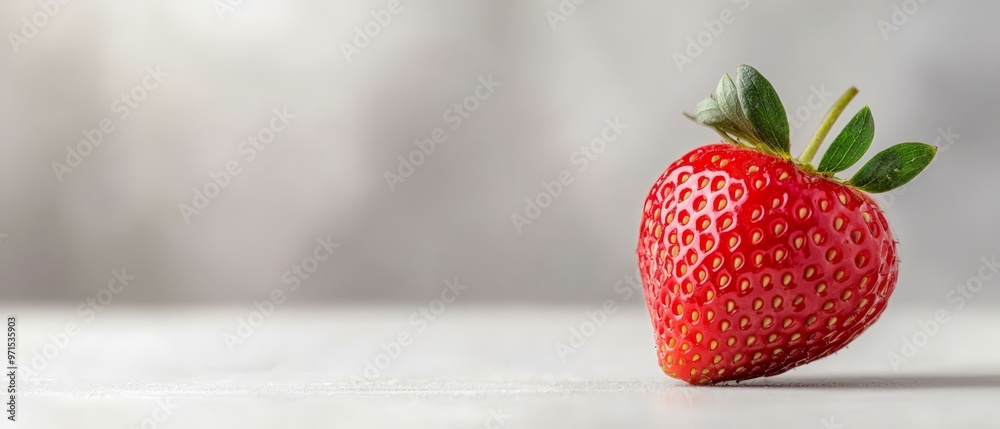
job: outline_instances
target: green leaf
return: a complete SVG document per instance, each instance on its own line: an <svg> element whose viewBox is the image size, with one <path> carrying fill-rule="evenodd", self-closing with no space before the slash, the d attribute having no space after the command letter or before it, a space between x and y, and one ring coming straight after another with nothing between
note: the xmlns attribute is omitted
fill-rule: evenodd
<svg viewBox="0 0 1000 429"><path fill-rule="evenodd" d="M899 187L907 183L920 173L931 161L936 154L937 148L923 143L910 142L895 145L877 154L870 160L850 179L848 183L858 188L871 193L885 192Z"/></svg>
<svg viewBox="0 0 1000 429"><path fill-rule="evenodd" d="M824 155L816 171L834 173L842 171L850 167L860 160L870 146L874 137L875 127L872 115L868 106L864 106L843 129L833 142L830 148Z"/></svg>
<svg viewBox="0 0 1000 429"><path fill-rule="evenodd" d="M752 136L752 131L747 131L734 124L740 121L746 121L745 117L740 116L734 117L723 112L716 96L713 95L699 102L696 108L696 115L686 115L697 122L712 128L723 137L725 141L739 145L744 146L748 144L758 147L758 139Z"/></svg>
<svg viewBox="0 0 1000 429"><path fill-rule="evenodd" d="M743 130L752 130L750 123L744 113L740 104L736 87L729 75L726 74L720 79L715 96L718 106L723 115L727 117L735 128Z"/></svg>
<svg viewBox="0 0 1000 429"><path fill-rule="evenodd" d="M736 84L740 103L743 111L752 126L756 136L769 148L776 153L789 156L790 147L789 126L786 113L778 95L771 84L756 69L744 64L739 67Z"/></svg>
<svg viewBox="0 0 1000 429"><path fill-rule="evenodd" d="M711 96L698 103L696 107L696 120L701 123L706 125L725 128L731 126L731 122L725 114L723 113L714 97Z"/></svg>

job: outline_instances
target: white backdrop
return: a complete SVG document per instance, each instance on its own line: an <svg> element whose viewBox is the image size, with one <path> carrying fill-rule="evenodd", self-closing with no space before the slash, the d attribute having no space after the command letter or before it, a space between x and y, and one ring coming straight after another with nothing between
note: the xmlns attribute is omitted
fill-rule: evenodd
<svg viewBox="0 0 1000 429"><path fill-rule="evenodd" d="M0 275L3 299L80 301L104 287L117 268L136 278L115 299L143 302L245 302L297 283L293 301L428 300L453 278L469 286L463 301L591 301L613 296L615 283L633 273L640 209L649 186L672 159L717 137L680 116L713 90L719 77L744 62L755 66L774 83L793 119L793 149L800 152L833 98L852 83L862 89L850 111L870 103L878 127L873 150L904 141L923 141L945 146L929 169L901 194L882 197L900 246L902 265L897 300L940 305L997 253L997 161L998 105L997 2L978 1L917 3L912 1L776 2L758 1L659 2L563 1L244 2L231 7L213 1L130 2L49 2L0 3L0 29L8 43L0 49ZM511 219L565 170L571 180L531 222L518 229ZM968 300L975 305L994 306L1000 293L988 285ZM421 139L440 140L429 155L412 155ZM101 144L88 152L84 131ZM400 155L420 163L400 170ZM620 133L604 130L617 117ZM604 133L606 144L592 142Z"/></svg>

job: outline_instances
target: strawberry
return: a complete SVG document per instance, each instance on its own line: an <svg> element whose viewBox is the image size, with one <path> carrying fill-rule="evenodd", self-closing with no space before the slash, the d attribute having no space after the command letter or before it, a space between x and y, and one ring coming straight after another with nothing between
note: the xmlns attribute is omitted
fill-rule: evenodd
<svg viewBox="0 0 1000 429"><path fill-rule="evenodd" d="M665 374L692 384L708 384L776 375L824 357L843 348L873 324L884 311L898 276L897 246L881 208L867 193L885 192L907 183L929 164L937 149L921 143L902 143L877 154L847 181L833 175L852 166L865 154L874 137L874 123L867 105L841 131L816 167L810 163L834 122L858 91L852 87L836 102L801 157L794 159L789 155L789 128L784 109L771 84L752 67L742 65L735 81L724 75L715 94L700 103L692 119L715 130L726 141L696 148L671 164L654 184L645 201L637 251L647 306L653 323L659 363Z"/></svg>

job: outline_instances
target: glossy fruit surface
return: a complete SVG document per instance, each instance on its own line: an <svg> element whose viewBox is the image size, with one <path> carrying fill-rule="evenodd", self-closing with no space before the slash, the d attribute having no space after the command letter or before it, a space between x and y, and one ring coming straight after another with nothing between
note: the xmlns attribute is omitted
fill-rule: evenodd
<svg viewBox="0 0 1000 429"><path fill-rule="evenodd" d="M895 243L879 206L861 190L804 168L788 159L728 143L718 143L697 148L671 164L652 187L645 202L637 251L648 309L652 319L659 363L665 373L693 384L705 384L775 375L828 355L844 347L879 318L896 283L898 268Z"/></svg>
<svg viewBox="0 0 1000 429"><path fill-rule="evenodd" d="M874 323L884 311L898 276L896 244L881 209L866 193L885 192L906 185L932 162L937 148L920 142L903 142L879 151L847 180L835 177L862 159L873 142L876 125L868 105L860 109L835 138L817 165L812 163L828 133L858 90L852 86L833 103L800 157L792 159L789 121L775 88L755 68L741 64L735 80L724 74L714 93L697 104L696 113L685 116L714 130L725 142L696 148L671 164L652 187L644 203L637 252L646 301L653 325L659 363L665 374L697 385L775 375L839 351Z"/></svg>

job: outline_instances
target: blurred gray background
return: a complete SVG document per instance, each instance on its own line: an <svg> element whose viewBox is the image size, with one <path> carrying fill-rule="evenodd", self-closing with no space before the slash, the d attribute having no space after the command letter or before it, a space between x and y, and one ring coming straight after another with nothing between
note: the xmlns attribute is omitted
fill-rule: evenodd
<svg viewBox="0 0 1000 429"><path fill-rule="evenodd" d="M286 274L313 254L319 237L339 246L288 299L298 303L435 299L449 278L468 286L463 302L543 302L592 301L614 296L614 283L635 272L635 249L643 197L663 169L679 155L718 136L680 116L713 90L720 76L746 62L772 80L793 120L793 152L800 152L834 98L852 84L862 90L840 124L864 104L870 104L878 126L873 151L903 141L923 141L945 146L929 169L900 193L880 197L900 243L901 269L897 300L941 305L958 284L965 284L1000 247L996 134L1000 134L999 29L995 24L1000 3L984 1L917 1L768 2L756 0L690 2L536 1L402 1L392 14L386 1L336 2L181 1L176 2L49 1L0 3L0 31L6 35L0 54L0 289L5 300L80 302L106 286L115 268L137 278L114 299L135 302L245 303L290 285ZM520 232L511 220L565 169L575 180ZM406 179L391 186L386 179L437 127L448 136ZM53 166L102 122L115 128L69 172L56 173ZM181 212L227 163L241 169L200 213L186 217ZM607 118L617 118L628 128L582 168L579 150L601 135ZM246 139L271 125L275 108L296 116L251 159ZM453 104L465 102L489 76L499 84L458 127ZM984 306L1000 304L1000 292L988 281L972 302ZM367 26L378 35L356 47L357 29ZM159 83L147 71L158 67L165 75ZM130 107L121 94L140 96ZM678 67L678 54L691 59ZM951 140L937 138L951 129Z"/></svg>

